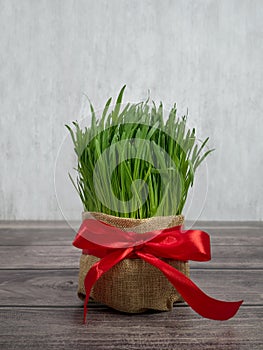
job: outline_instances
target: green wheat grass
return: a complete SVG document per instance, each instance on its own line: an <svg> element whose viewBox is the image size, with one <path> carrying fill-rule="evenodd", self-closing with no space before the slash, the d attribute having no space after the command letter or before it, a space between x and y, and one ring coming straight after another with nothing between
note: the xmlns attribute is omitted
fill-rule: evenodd
<svg viewBox="0 0 263 350"><path fill-rule="evenodd" d="M178 118L175 104L171 110L165 119L162 102L158 106L152 101L147 100L138 104L130 103L123 106L122 101L125 85L121 90L113 107L111 97L106 103L100 118L96 116L94 108L90 102L91 117L91 123L89 127L81 128L77 122L73 122L73 127L66 125L70 133L77 158L77 177L76 181L70 176L83 204L84 211L101 212L115 216L141 219L151 217L155 215L164 216L181 214L185 205L189 189L193 184L196 170L213 149L207 149L208 137L202 142L197 140L194 129L188 129L186 125L187 117Z"/></svg>

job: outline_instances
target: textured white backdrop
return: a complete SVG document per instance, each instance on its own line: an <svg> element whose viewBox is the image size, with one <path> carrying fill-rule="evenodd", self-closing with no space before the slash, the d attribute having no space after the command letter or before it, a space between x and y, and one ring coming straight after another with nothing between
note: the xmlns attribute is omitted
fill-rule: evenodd
<svg viewBox="0 0 263 350"><path fill-rule="evenodd" d="M115 95L123 84L127 83L126 100L137 101L145 98L149 88L153 99L163 101L168 109L175 100L182 114L188 108L190 126L196 126L200 139L210 135L210 145L217 150L208 160L208 192L201 220L263 220L263 187L262 183L263 165L262 155L263 109L263 75L262 71L263 49L263 2L259 0L132 0L98 0L94 1L80 0L0 0L0 161L0 219L61 219L62 215L57 204L54 187L54 167L56 156L66 131L64 124L81 117L86 109L83 93L87 94L99 110L108 96ZM59 196L67 217L78 218L80 209L77 204L77 198L63 172L67 164L66 148L64 146L59 160L58 181ZM187 218L195 218L200 210L199 197L206 186L201 173L197 179L197 194Z"/></svg>

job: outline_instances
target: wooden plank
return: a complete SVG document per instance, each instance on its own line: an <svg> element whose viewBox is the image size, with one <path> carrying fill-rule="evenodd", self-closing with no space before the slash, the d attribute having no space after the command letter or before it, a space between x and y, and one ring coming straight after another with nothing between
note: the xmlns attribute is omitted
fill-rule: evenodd
<svg viewBox="0 0 263 350"><path fill-rule="evenodd" d="M16 269L23 268L63 268L78 268L81 251L71 245L69 246L64 246L60 247L54 246L0 246L0 267L3 269L7 269L11 268Z"/></svg>
<svg viewBox="0 0 263 350"><path fill-rule="evenodd" d="M0 246L0 268L4 269L35 268L44 268L48 269L53 268L77 268L79 264L79 259L81 251L72 246L63 246L59 247L55 246ZM228 245L224 246L218 245L219 246L214 245L212 248L212 261L208 262L191 262L192 268L235 268L258 269L262 268L262 250L261 246L232 246Z"/></svg>
<svg viewBox="0 0 263 350"><path fill-rule="evenodd" d="M201 288L214 297L227 300L245 299L245 303L235 318L226 322L218 322L203 319L181 304L170 313L151 313L139 315L125 315L92 303L88 317L89 324L85 326L81 325L82 317L82 302L76 297L78 266L80 251L70 245L75 234L72 230L61 227L54 229L43 225L41 229L24 227L19 229L8 227L0 231L0 267L5 269L0 271L0 305L5 306L0 308L0 349L73 349L162 349L188 349L192 346L197 349L261 349L263 344L262 333L262 283L260 278L262 265L262 227L253 224L250 229L225 226L223 230L214 226L209 229L212 234L212 248L213 260L209 263L191 263L192 268L191 277Z"/></svg>
<svg viewBox="0 0 263 350"><path fill-rule="evenodd" d="M0 308L0 350L26 349L70 349L109 350L138 349L153 350L158 349L172 350L176 349L188 350L192 347L196 349L210 350L241 349L245 350L250 349L257 350L262 349L263 341L261 320L262 320L262 309L255 307L243 307L234 318L225 322L221 322L204 319L195 314L188 308L179 307L170 312L127 315L109 310L97 309L89 309L88 323L83 326L82 321L83 314L81 309L71 308L66 309L14 308Z"/></svg>
<svg viewBox="0 0 263 350"><path fill-rule="evenodd" d="M65 228L66 229L60 228L53 229L47 228L38 229L34 228L30 228L12 229L7 228L5 229L0 229L0 245L27 245L39 245L62 246L66 246L71 245L76 233L73 229Z"/></svg>
<svg viewBox="0 0 263 350"><path fill-rule="evenodd" d="M0 306L74 306L79 307L84 304L77 298L78 269L74 270L4 270L0 271ZM244 300L244 304L249 305L263 305L262 284L262 279L258 278L260 272L256 271L212 270L193 270L191 273L191 279L203 290L210 295L216 298L228 300ZM219 282L224 280L224 284Z"/></svg>
<svg viewBox="0 0 263 350"><path fill-rule="evenodd" d="M66 246L71 245L76 233L73 229L67 228L29 228L10 228L0 229L0 245L35 245ZM222 227L216 228L198 227L206 231L210 234L212 245L224 245L228 244L233 245L263 245L263 228L247 228L243 227L238 229L229 227L226 228Z"/></svg>
<svg viewBox="0 0 263 350"><path fill-rule="evenodd" d="M211 244L212 246L217 245L232 245L230 246L236 245L240 246L241 245L245 245L254 246L263 245L263 229L254 228L253 230L244 228L236 229L230 229L212 228L204 230L210 235Z"/></svg>
<svg viewBox="0 0 263 350"><path fill-rule="evenodd" d="M0 270L0 305L2 306L6 305L13 306L21 305L34 306L80 306L84 303L77 298L78 274L78 269L75 270L10 270Z"/></svg>

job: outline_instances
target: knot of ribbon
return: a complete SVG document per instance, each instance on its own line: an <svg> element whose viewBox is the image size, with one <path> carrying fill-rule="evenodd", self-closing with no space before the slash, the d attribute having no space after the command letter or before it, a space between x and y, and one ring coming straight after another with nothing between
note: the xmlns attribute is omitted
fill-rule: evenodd
<svg viewBox="0 0 263 350"><path fill-rule="evenodd" d="M74 246L83 250L83 254L89 254L101 259L90 268L85 278L84 283L86 294L84 305L84 324L86 320L87 305L92 287L100 277L115 265L127 258L140 258L159 269L166 277L192 309L202 316L206 318L217 320L227 320L235 315L243 301L231 302L219 300L212 298L206 294L193 282L181 272L164 261L162 258L175 260L186 261L190 260L197 261L208 261L211 259L210 248L210 240L209 236L206 232L199 230L188 230L182 233L181 226L177 226L161 230L156 230L140 234L133 232L125 231L100 221L93 219L86 219L82 224L73 242Z"/></svg>

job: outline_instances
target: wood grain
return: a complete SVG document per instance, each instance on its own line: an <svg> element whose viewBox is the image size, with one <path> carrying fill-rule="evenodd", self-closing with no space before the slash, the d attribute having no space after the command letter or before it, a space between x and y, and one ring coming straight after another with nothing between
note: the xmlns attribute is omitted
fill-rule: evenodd
<svg viewBox="0 0 263 350"><path fill-rule="evenodd" d="M86 325L82 325L82 310L74 308L60 309L46 308L42 309L38 308L5 308L0 309L0 350L22 349L76 349L103 350L112 349L116 350L131 349L143 349L188 350L192 347L196 349L212 349L245 350L250 349L257 350L262 349L262 329L261 325L262 309L257 307L243 307L233 319L225 322L221 322L203 319L194 313L188 308L176 308L171 312L139 314L131 316L123 314L107 309L90 309Z"/></svg>
<svg viewBox="0 0 263 350"><path fill-rule="evenodd" d="M149 312L145 314L133 315L122 314L98 304L89 302L88 325L82 325L83 305L76 295L80 251L73 247L71 243L75 235L73 230L65 226L42 222L38 228L38 223L31 223L28 228L25 223L20 224L0 225L0 349L48 349L96 349L100 350L143 349L188 350L192 348L199 350L203 349L258 350L263 348L262 317L263 304L262 295L262 225L258 223L208 223L201 227L211 234L212 250L212 261L205 263L191 262L191 279L210 295L223 300L237 300L244 299L244 303L235 317L227 322L217 322L201 318L185 304L177 304L172 312L164 313Z"/></svg>
<svg viewBox="0 0 263 350"><path fill-rule="evenodd" d="M42 268L78 268L81 251L71 245L58 247L56 246L26 246L0 246L0 268L4 269L35 268L39 269ZM255 268L259 269L262 268L262 250L261 246L247 246L243 245L239 246L223 245L218 246L214 245L212 248L212 260L208 262L191 262L191 268L244 268L248 269Z"/></svg>
<svg viewBox="0 0 263 350"><path fill-rule="evenodd" d="M0 271L0 306L8 305L13 306L38 306L74 306L79 307L84 304L78 298L76 293L77 289L78 270L67 270L4 270ZM216 298L230 300L244 300L244 304L253 305L263 304L263 296L261 292L263 285L262 281L258 276L263 272L253 271L217 270L193 270L191 273L191 278L200 288ZM221 284L219 281L225 281Z"/></svg>
<svg viewBox="0 0 263 350"><path fill-rule="evenodd" d="M67 227L61 228L60 225L57 229L55 224L53 228L40 226L39 228L35 227L9 228L0 228L0 246L3 245L24 245L28 246L31 245L70 246L76 234L74 230ZM216 227L198 226L197 224L196 228L202 229L208 232L210 235L212 245L263 245L263 227L258 226L254 227L245 227L241 225L237 228L231 227Z"/></svg>

